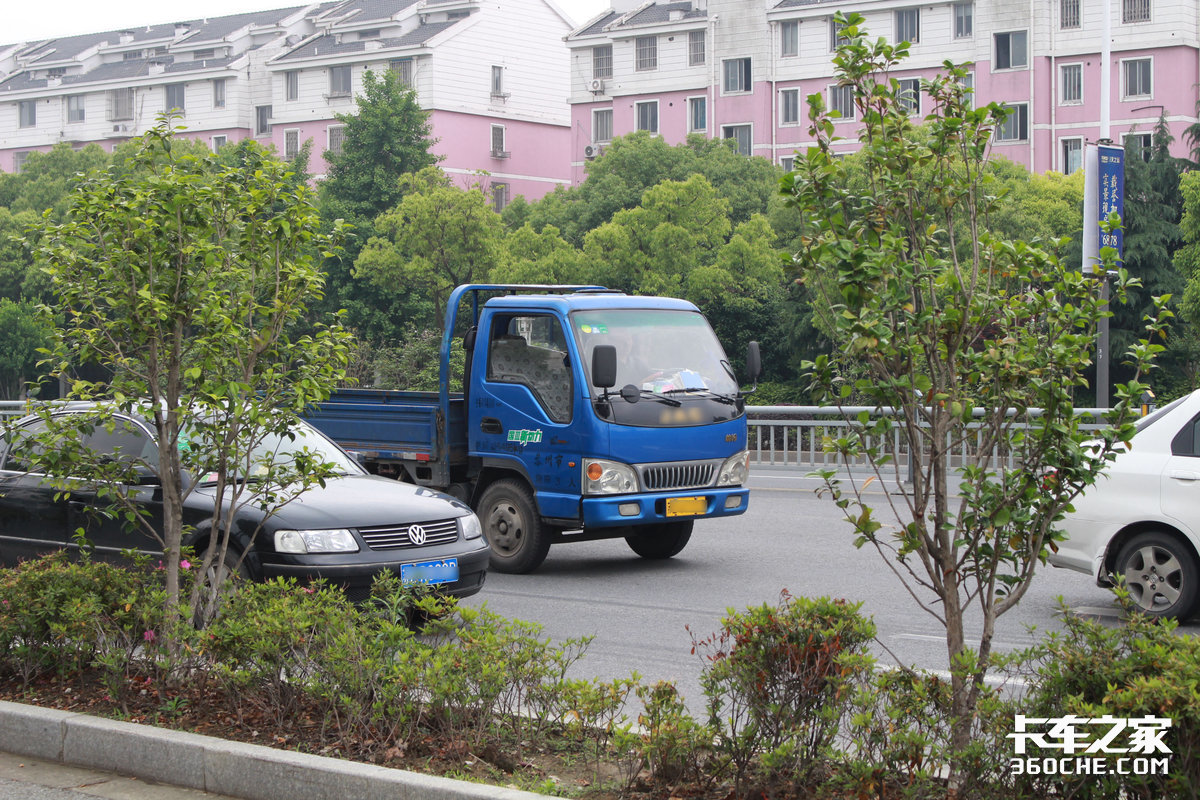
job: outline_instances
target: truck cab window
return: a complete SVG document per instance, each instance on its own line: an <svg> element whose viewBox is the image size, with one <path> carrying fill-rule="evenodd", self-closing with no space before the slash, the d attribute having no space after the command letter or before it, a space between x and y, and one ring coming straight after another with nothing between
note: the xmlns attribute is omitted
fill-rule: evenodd
<svg viewBox="0 0 1200 800"><path fill-rule="evenodd" d="M487 377L489 381L524 385L530 389L550 419L560 423L570 422L572 414L573 382L565 336L557 320L551 316L530 315L499 318L491 333L488 354Z"/></svg>

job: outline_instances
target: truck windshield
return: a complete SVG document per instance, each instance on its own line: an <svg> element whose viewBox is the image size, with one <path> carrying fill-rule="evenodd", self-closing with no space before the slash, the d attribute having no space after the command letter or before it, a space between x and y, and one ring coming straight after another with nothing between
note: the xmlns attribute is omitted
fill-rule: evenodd
<svg viewBox="0 0 1200 800"><path fill-rule="evenodd" d="M654 309L605 309L574 312L571 316L572 330L591 384L590 372L592 352L597 345L607 344L615 346L618 366L615 393L630 385L639 390L639 402L631 403L618 397L612 401L613 421L641 425L693 425L730 419L737 414L735 402L738 386L720 343L702 315L695 311ZM602 392L592 384L593 397Z"/></svg>

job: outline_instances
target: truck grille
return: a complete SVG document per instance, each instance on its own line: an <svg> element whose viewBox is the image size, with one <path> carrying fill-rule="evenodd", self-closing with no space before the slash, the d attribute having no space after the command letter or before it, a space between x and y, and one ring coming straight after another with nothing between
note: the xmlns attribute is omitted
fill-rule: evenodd
<svg viewBox="0 0 1200 800"><path fill-rule="evenodd" d="M690 462L674 462L640 465L638 469L644 489L650 491L656 491L708 487L713 483L720 461L692 461Z"/></svg>
<svg viewBox="0 0 1200 800"><path fill-rule="evenodd" d="M458 528L456 519L429 522L409 523L361 528L357 530L372 550L391 550L442 544L456 541L458 537Z"/></svg>

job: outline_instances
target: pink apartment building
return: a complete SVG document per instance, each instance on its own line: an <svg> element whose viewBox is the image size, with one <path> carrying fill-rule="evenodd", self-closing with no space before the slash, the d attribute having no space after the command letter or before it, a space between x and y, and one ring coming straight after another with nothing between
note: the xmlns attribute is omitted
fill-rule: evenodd
<svg viewBox="0 0 1200 800"><path fill-rule="evenodd" d="M611 9L572 32L566 41L570 50L571 153L573 182L581 181L587 160L595 157L612 137L636 130L651 130L673 144L693 133L736 140L739 151L789 166L795 150L808 146L806 96L823 92L829 105L842 111L846 150L853 150L857 127L849 94L831 83L831 57L840 35L832 19L835 11L862 13L870 35L912 43L910 59L893 76L911 85L913 116L925 114L928 99L919 92L919 80L934 75L944 61L972 62L971 79L979 103L1000 102L1015 110L995 139L994 152L1037 171L1080 169L1084 142L1100 138L1100 64L1106 2L1110 17L1110 136L1130 147L1147 146L1158 119L1164 114L1175 137L1175 154L1187 154L1181 132L1197 120L1197 87L1200 82L1200 5L1193 0L988 0L916 3L911 0L682 0L678 2L615 1Z"/></svg>
<svg viewBox="0 0 1200 800"><path fill-rule="evenodd" d="M0 170L19 171L29 154L65 141L77 146L96 141L107 149L147 129L164 109L180 109L189 134L213 147L252 137L291 157L308 139L313 142L310 170L320 178L326 167L322 153L340 148L345 127L334 114L353 113L364 70L395 70L416 90L419 103L429 111L441 168L465 185L480 184L500 209L516 194L534 200L571 180L567 53L562 40L570 31L570 20L548 0L505 0L503 4L478 0L347 0L21 44L0 45Z"/></svg>

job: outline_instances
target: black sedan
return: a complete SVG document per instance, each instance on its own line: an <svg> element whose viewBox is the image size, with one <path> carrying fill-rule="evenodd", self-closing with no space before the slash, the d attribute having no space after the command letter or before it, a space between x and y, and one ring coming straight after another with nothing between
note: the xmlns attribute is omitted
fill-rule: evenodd
<svg viewBox="0 0 1200 800"><path fill-rule="evenodd" d="M319 578L344 588L350 600L365 600L375 575L390 571L406 582L433 585L442 593L463 597L478 592L484 583L490 552L477 517L466 504L442 493L370 474L325 436L299 420L291 436L275 437L258 445L285 459L289 448L301 448L336 466L334 477L310 488L269 515L250 504L238 508L225 567L257 581L283 576L307 581ZM87 544L98 558L118 559L125 549L161 555L161 543L148 532L96 513L97 496L75 491L60 499L46 477L30 467L9 443L44 429L47 423L34 416L17 422L0 450L0 562L13 565L23 558L59 549L81 547L75 532L83 528ZM119 416L114 426L99 426L84 437L83 446L97 452L157 464L157 447L151 427L136 417ZM185 476L190 489L184 503L184 544L200 555L219 542L212 523L218 498L214 476ZM128 489L152 520L162 515L161 486L149 475ZM66 409L61 413L87 413Z"/></svg>

